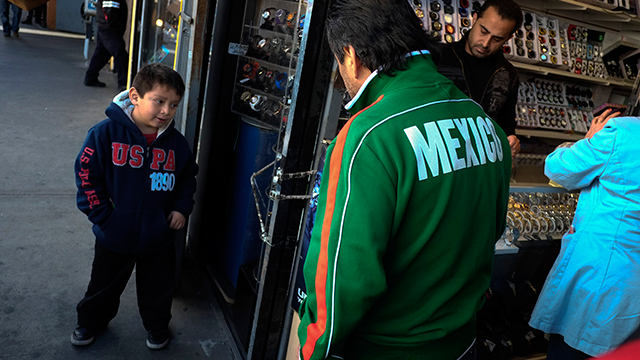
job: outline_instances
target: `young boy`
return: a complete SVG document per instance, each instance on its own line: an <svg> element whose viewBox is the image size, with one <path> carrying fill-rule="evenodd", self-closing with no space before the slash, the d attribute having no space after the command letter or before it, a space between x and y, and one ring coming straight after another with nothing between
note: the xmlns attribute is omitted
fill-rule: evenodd
<svg viewBox="0 0 640 360"><path fill-rule="evenodd" d="M140 69L130 89L119 94L106 110L108 118L91 128L75 163L78 208L85 213L93 224L93 231L96 237L95 252L90 282L86 294L77 306L78 324L70 339L73 345L82 346L92 343L96 334L107 326L117 313L121 295L135 266L138 305L145 329L148 331L147 346L152 349L162 349L168 342L170 336L168 326L171 316L171 306L175 280L175 231L183 228L194 204L193 195L196 189L196 176L198 169L186 139L174 127L173 118L186 87L179 74L165 65L153 64Z"/></svg>

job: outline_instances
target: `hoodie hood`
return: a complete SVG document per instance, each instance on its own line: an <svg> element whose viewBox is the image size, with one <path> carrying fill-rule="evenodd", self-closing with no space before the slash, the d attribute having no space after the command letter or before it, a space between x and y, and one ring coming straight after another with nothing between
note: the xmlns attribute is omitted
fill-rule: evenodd
<svg viewBox="0 0 640 360"><path fill-rule="evenodd" d="M135 123L132 117L132 113L134 108L134 106L131 101L129 95L129 91L128 89L118 94L113 98L112 102L122 110L128 117L135 126ZM160 128L158 130L157 136L159 137L174 121L173 117L172 119Z"/></svg>

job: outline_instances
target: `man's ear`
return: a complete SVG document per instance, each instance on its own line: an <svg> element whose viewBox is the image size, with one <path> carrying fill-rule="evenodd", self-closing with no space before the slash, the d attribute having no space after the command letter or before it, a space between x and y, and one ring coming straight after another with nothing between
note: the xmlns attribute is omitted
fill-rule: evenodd
<svg viewBox="0 0 640 360"><path fill-rule="evenodd" d="M347 46L349 47L344 47L343 49L345 53L345 66L349 72L355 79L359 79L362 73L362 63L357 55L355 50L352 45Z"/></svg>
<svg viewBox="0 0 640 360"><path fill-rule="evenodd" d="M129 97L131 102L134 106L137 105L141 97L140 96L136 89L133 87L131 87L129 91Z"/></svg>
<svg viewBox="0 0 640 360"><path fill-rule="evenodd" d="M478 17L478 13L476 12L477 13L473 13L472 18L472 26L475 25L476 22Z"/></svg>

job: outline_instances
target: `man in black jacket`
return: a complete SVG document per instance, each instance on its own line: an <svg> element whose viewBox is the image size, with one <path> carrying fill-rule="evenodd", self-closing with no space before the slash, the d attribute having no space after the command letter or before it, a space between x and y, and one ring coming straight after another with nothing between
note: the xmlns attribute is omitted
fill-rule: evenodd
<svg viewBox="0 0 640 360"><path fill-rule="evenodd" d="M128 19L128 9L126 0L98 0L96 6L96 20L98 27L95 49L85 76L84 83L86 86L105 87L106 84L98 80L99 72L109 61L112 56L114 59L115 70L117 73L117 85L119 91L125 91L128 71L128 54L125 47L123 36L126 30Z"/></svg>
<svg viewBox="0 0 640 360"><path fill-rule="evenodd" d="M523 19L522 11L518 5L511 0L487 0L477 13L473 15L474 24L471 30L458 42L444 45L441 49L441 58L438 70L441 74L449 78L462 92L481 105L486 113L501 126L507 134L513 157L520 151L520 143L515 134L515 109L519 83L517 69L504 58L502 51L503 44L511 38L516 30L521 26Z"/></svg>

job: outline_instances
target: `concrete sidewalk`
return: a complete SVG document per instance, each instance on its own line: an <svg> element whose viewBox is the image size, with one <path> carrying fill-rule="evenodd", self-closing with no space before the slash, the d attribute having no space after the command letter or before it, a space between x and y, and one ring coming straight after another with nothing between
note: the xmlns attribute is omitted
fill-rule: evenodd
<svg viewBox="0 0 640 360"><path fill-rule="evenodd" d="M188 359L192 358L239 359L221 313L205 281L196 267L185 265L181 286L173 303L173 317L170 327L173 337L167 348L155 352L145 346L147 335L138 314L133 276L123 295L119 314L93 344L82 349L70 345L69 338L76 324L75 306L82 297L88 284L93 254L94 239L87 218L76 208L73 163L89 127L105 118L104 110L116 93L116 82L113 75L103 71L99 79L107 84L107 88L90 88L82 85L87 62L82 55L84 43L81 39L48 35L55 33L22 31L19 38L0 37L0 359Z"/></svg>

